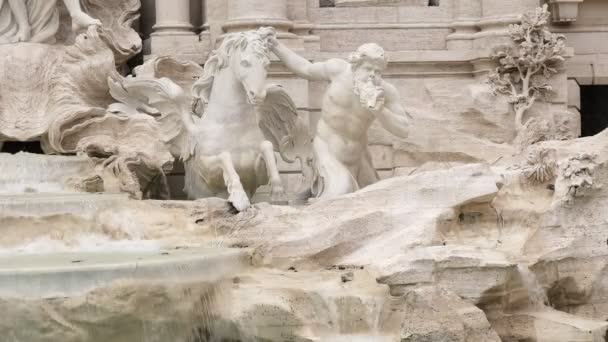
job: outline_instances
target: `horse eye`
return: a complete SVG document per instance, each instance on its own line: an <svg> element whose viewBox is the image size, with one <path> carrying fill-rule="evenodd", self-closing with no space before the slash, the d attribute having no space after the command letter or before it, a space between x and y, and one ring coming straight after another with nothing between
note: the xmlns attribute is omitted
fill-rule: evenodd
<svg viewBox="0 0 608 342"><path fill-rule="evenodd" d="M249 61L245 59L241 60L241 65L244 67L250 67L251 65Z"/></svg>

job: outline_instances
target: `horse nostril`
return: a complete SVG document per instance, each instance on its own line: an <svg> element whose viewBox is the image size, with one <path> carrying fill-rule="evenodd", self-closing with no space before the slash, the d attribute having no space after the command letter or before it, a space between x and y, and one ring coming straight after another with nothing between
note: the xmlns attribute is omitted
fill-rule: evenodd
<svg viewBox="0 0 608 342"><path fill-rule="evenodd" d="M250 96L254 97L253 96L255 95L254 91L249 90L251 91L249 91Z"/></svg>

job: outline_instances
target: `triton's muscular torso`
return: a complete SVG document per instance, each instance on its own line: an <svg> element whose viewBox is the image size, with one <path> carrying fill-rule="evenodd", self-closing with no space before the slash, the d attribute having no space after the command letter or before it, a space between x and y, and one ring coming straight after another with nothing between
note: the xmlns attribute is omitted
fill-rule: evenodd
<svg viewBox="0 0 608 342"><path fill-rule="evenodd" d="M324 97L322 107L322 114L317 129L317 138L323 139L327 144L331 152L337 159L346 164L353 164L358 162L361 158L367 147L367 132L372 123L375 118L373 114L363 107L360 102L359 97L354 93L353 88L352 72L347 70L332 81Z"/></svg>

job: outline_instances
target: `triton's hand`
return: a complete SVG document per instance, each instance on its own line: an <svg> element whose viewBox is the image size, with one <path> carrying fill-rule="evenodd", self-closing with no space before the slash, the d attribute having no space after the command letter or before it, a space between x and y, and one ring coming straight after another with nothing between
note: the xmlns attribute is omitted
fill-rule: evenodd
<svg viewBox="0 0 608 342"><path fill-rule="evenodd" d="M382 104L379 104L375 107L368 110L375 116L378 117L384 115L384 111L386 107L385 107L384 103L380 103Z"/></svg>
<svg viewBox="0 0 608 342"><path fill-rule="evenodd" d="M360 97L361 105L368 110L375 114L382 112L385 104L385 95L383 89L377 89L364 95Z"/></svg>
<svg viewBox="0 0 608 342"><path fill-rule="evenodd" d="M268 46L268 47L271 51L275 49L279 44L279 42L275 35L267 38Z"/></svg>
<svg viewBox="0 0 608 342"><path fill-rule="evenodd" d="M383 92L377 99L374 107L370 109L373 113L379 113L383 111L385 106L385 98Z"/></svg>

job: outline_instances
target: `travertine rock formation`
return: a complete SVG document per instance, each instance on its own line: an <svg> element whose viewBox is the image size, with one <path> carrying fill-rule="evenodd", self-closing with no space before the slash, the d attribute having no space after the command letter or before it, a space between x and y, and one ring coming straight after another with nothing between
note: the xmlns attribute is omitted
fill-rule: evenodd
<svg viewBox="0 0 608 342"><path fill-rule="evenodd" d="M546 142L533 147L554 150L538 168L526 153L490 168L482 165L468 165L389 179L352 194L317 202L302 209L261 204L238 214L221 200L205 200L193 202L121 202L101 210L96 215L79 219L72 214L32 219L16 217L4 220L6 226L20 227L21 234L4 247L15 248L41 235L38 225L64 227L57 232L49 231L49 238L66 243L65 250L78 248L73 239L86 226L88 231L116 240L155 241L165 247L178 246L182 248L213 244L251 249L253 269L234 278L224 293L226 311L217 311L207 334L226 335L226 326L240 337L257 337L279 342L287 338L307 340L350 338L368 341L434 341L442 338L448 341L569 341L573 340L596 341L607 332L604 286L606 259L603 212L599 209L604 197L606 138L605 134L569 142ZM581 150L597 151L593 168L578 155ZM566 174L578 175L592 182L593 186L585 188ZM557 191L560 187L577 189L578 197ZM570 165L565 174L559 163ZM543 177L529 177L544 170ZM556 163L545 161L555 157Z"/></svg>

